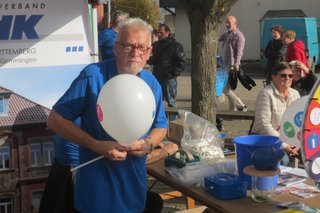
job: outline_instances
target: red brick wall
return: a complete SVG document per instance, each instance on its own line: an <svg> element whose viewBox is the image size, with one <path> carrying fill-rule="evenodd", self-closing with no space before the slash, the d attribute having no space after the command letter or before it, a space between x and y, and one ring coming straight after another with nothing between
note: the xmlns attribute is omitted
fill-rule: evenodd
<svg viewBox="0 0 320 213"><path fill-rule="evenodd" d="M4 171L0 171L0 196L4 196L11 195L13 198L14 213L29 213L32 205L32 196L33 192L41 192L44 190L46 178L49 173L50 167L30 168L29 163L29 159L30 155L29 146L30 141L37 142L44 142L53 141L53 133L44 128L36 128L34 129L29 129L13 132L11 136L9 136L8 141L11 147L11 169Z"/></svg>
<svg viewBox="0 0 320 213"><path fill-rule="evenodd" d="M25 183L25 185L22 185L20 189L21 193L21 203L22 211L30 211L32 208L32 203L33 193L36 192L41 192L44 190L45 186L45 182L41 182L43 183Z"/></svg>

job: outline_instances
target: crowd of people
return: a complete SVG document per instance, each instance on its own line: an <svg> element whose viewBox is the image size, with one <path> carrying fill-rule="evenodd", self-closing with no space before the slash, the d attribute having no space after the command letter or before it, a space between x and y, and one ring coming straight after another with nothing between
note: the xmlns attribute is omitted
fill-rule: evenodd
<svg viewBox="0 0 320 213"><path fill-rule="evenodd" d="M305 52L305 46L302 41L296 39L296 33L291 30L285 31L281 25L276 25L271 28L272 38L267 45L264 54L267 61L265 72L266 79L265 86L260 92L257 97L255 107L255 117L251 128L249 134L259 134L270 135L279 137L280 124L283 113L291 103L302 96L309 94L317 80L316 76L307 63L307 58ZM224 90L225 95L229 98L229 109L236 111L246 111L247 107L234 92L230 78L236 72L238 76L241 71L240 66L242 56L245 43L245 38L243 34L237 27L237 21L235 16L228 16L226 19L227 32L223 33L218 40L222 42L223 53L222 55L225 66L229 74L229 81ZM283 141L283 147L287 154L282 162L286 166L289 161L289 157L300 157L300 150L296 147L289 144Z"/></svg>
<svg viewBox="0 0 320 213"><path fill-rule="evenodd" d="M290 30L284 31L281 25L276 25L271 28L272 38L269 42L264 52L267 59L266 76L266 82L267 86L260 92L257 98L255 108L255 117L253 125L252 132L258 134L265 134L279 137L280 123L283 113L292 102L297 99L310 93L317 80L316 76L309 66L305 52L305 46L302 41L296 39L296 33ZM291 145L283 141L283 146L286 154L282 162L283 166L289 164L289 156L301 158L299 148Z"/></svg>
<svg viewBox="0 0 320 213"><path fill-rule="evenodd" d="M152 30L151 26L139 18L130 18L127 13L118 11L113 14L110 28L103 29L98 36L98 40L101 57L101 62L92 64L85 67L66 92L53 107L47 122L48 128L58 134L55 139L56 157L50 173L40 207L40 212L74 212L78 213L93 212L101 213L108 209L114 212L161 212L163 204L161 198L158 194L147 191L146 164L167 156L177 151L178 147L171 143L163 145L162 140L166 137L168 122L164 109L165 100L170 107L177 107L176 99L177 93L177 77L185 70L186 58L183 46L171 35L170 28L165 24L160 24L157 30ZM273 26L271 30L273 38L266 48L265 55L268 60L266 75L267 86L262 89L257 98L255 109L255 117L252 130L253 134L279 135L281 117L288 105L301 96L308 94L317 79L306 62L303 42L295 40L296 34L292 31L284 32L281 26ZM129 74L136 75L149 85L155 97L156 107L153 124L146 134L129 146L122 146L103 130L96 115L96 104L99 93L104 84L113 77L120 74ZM236 16L227 16L226 21L227 32L218 37L223 47L223 54L218 60L218 72L219 92L216 96L221 96L222 92L228 97L230 110L238 111L246 111L247 107L234 92L227 77L232 72L241 72L241 60L245 44L245 38L242 32L238 29ZM99 156L106 157L72 173L69 169L94 159ZM299 149L284 142L284 148L290 157L299 155ZM152 66L152 72L144 69L147 62Z"/></svg>

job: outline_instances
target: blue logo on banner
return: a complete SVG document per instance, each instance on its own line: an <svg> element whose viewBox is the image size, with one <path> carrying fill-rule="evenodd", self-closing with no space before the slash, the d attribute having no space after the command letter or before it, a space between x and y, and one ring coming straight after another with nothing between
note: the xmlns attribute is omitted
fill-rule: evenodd
<svg viewBox="0 0 320 213"><path fill-rule="evenodd" d="M25 35L27 39L39 39L39 37L35 29L35 27L43 16L44 15L31 15L28 19L26 15L18 15L14 16L12 15L8 15L6 16L2 16L2 18L0 21L0 40L21 40L23 34ZM11 39L10 36L10 31L12 27L11 35Z"/></svg>
<svg viewBox="0 0 320 213"><path fill-rule="evenodd" d="M65 50L67 52L83 52L84 51L84 47L82 46L67 46Z"/></svg>

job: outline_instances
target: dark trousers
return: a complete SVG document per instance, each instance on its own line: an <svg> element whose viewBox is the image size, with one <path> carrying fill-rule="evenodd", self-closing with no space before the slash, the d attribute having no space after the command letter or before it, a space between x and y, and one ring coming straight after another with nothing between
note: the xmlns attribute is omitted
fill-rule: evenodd
<svg viewBox="0 0 320 213"><path fill-rule="evenodd" d="M147 193L147 197L145 209L143 213L161 213L163 206L163 201L159 194L152 192L148 191Z"/></svg>
<svg viewBox="0 0 320 213"><path fill-rule="evenodd" d="M168 104L169 107L177 108L176 100L177 92L177 77L175 77L170 79L159 81L161 85L163 94L165 100Z"/></svg>
<svg viewBox="0 0 320 213"><path fill-rule="evenodd" d="M70 170L70 166L62 166L55 160L52 166L47 180L46 185L40 204L39 213L73 213L74 205L73 206L74 201L73 196L74 187L72 177L72 173Z"/></svg>

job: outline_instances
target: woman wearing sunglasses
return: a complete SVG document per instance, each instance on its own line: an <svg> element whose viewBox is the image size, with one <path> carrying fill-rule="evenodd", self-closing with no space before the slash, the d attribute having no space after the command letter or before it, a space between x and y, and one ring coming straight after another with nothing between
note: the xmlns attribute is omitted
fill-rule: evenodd
<svg viewBox="0 0 320 213"><path fill-rule="evenodd" d="M280 62L276 63L271 71L271 83L261 90L256 100L255 109L255 118L253 124L252 133L257 134L271 135L279 137L279 131L281 123L281 119L283 114L286 109L292 102L300 97L299 92L291 87L294 75L291 67L288 63L284 62ZM288 144L284 144L284 148L287 154L291 156L295 156L299 154L298 153L296 148ZM282 164L285 165L289 162L287 157L286 162L283 161Z"/></svg>

